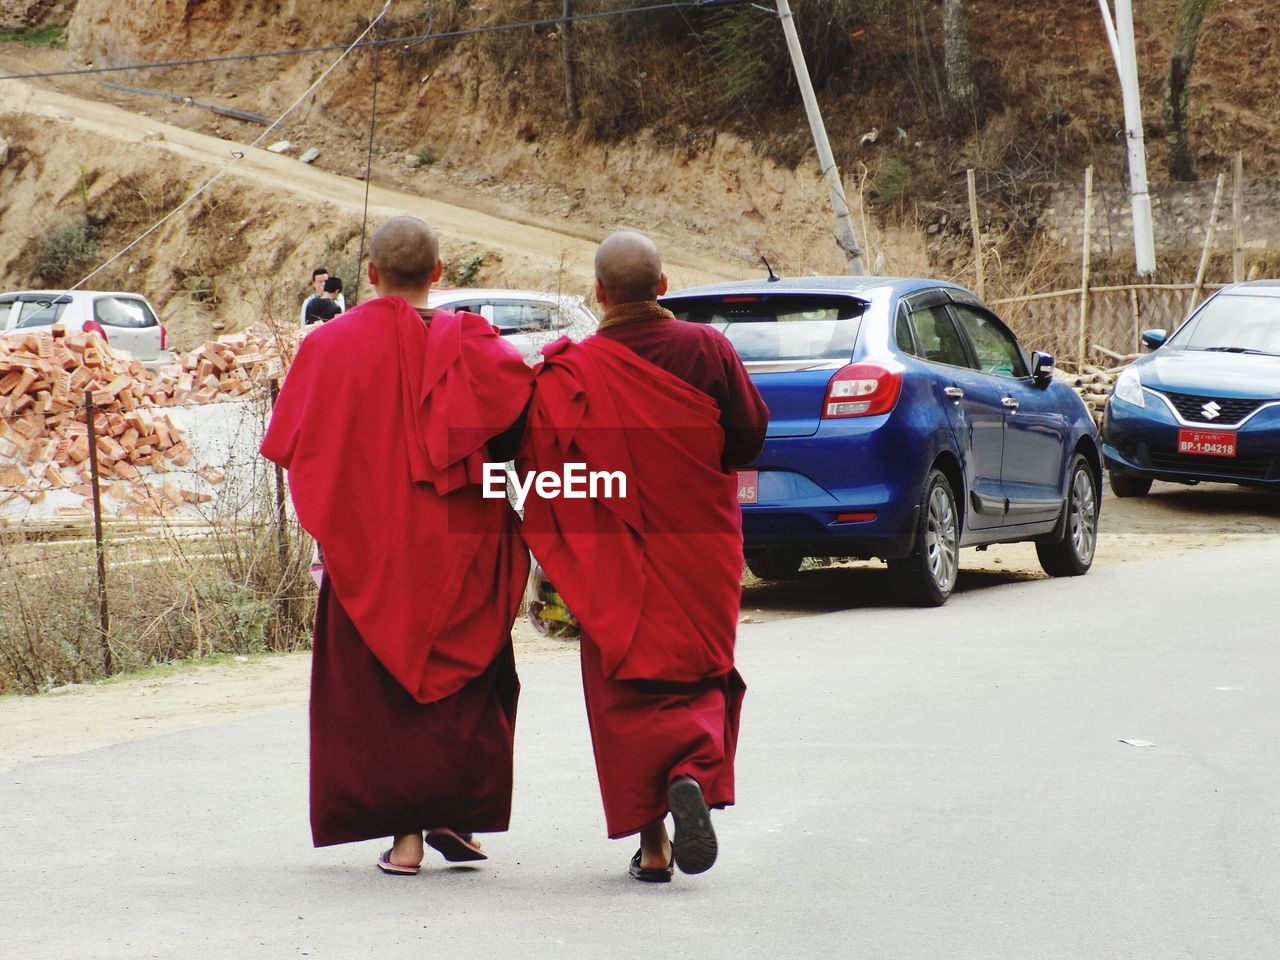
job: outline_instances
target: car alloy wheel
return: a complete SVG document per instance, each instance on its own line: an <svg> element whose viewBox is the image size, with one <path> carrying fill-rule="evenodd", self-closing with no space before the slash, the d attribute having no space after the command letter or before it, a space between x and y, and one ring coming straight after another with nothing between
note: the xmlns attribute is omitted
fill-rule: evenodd
<svg viewBox="0 0 1280 960"><path fill-rule="evenodd" d="M1077 453L1072 458L1063 508L1065 516L1060 517L1060 525L1050 539L1036 540L1037 556L1045 572L1054 577L1082 575L1090 569L1095 555L1099 525L1099 503L1097 479L1090 464L1083 455Z"/></svg>
<svg viewBox="0 0 1280 960"><path fill-rule="evenodd" d="M928 569L937 588L945 594L951 591L958 569L958 534L955 508L945 486L939 484L934 486L929 496L925 542Z"/></svg>
<svg viewBox="0 0 1280 960"><path fill-rule="evenodd" d="M894 591L901 599L913 605L935 607L946 602L958 579L961 516L951 484L943 472L935 468L928 473L923 484L911 552L906 556L888 559L889 574Z"/></svg>
<svg viewBox="0 0 1280 960"><path fill-rule="evenodd" d="M1098 513L1096 493L1092 476L1087 466L1080 462L1075 469L1070 498L1069 533L1076 556L1081 563L1086 565L1091 564L1096 546Z"/></svg>

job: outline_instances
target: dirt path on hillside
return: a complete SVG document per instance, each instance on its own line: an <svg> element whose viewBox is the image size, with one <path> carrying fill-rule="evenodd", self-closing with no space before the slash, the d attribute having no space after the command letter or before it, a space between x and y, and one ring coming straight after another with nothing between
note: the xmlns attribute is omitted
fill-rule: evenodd
<svg viewBox="0 0 1280 960"><path fill-rule="evenodd" d="M226 175L227 180L246 182L314 203L323 202L358 216L365 202L365 182L323 171L292 158L179 127L108 104L45 89L22 81L0 82L0 112L25 113L57 120L82 131L127 144L142 144L185 162L205 167L211 175L239 152L245 155ZM431 222L445 239L458 238L543 267L549 280L562 273L571 276L589 276L597 239L595 231L567 220L560 222L529 216L514 220L479 209L492 204L477 203L475 207L457 205L462 195L452 192L453 204L373 185L369 190L369 214L373 222L397 213L410 213ZM674 287L755 275L745 263L719 259L668 244L663 251L666 270Z"/></svg>

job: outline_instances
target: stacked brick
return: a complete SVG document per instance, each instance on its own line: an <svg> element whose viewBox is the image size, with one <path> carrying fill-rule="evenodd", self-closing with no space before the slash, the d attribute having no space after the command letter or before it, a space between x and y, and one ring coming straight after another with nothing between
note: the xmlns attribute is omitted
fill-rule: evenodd
<svg viewBox="0 0 1280 960"><path fill-rule="evenodd" d="M207 403L239 397L251 392L264 380L283 374L284 363L274 341L249 332L222 336L206 343L180 359L176 368L163 371L158 375L158 391L178 403Z"/></svg>
<svg viewBox="0 0 1280 960"><path fill-rule="evenodd" d="M275 341L252 333L233 334L207 342L169 368L153 373L123 352L113 352L97 334L54 331L0 339L0 506L20 497L34 504L43 501L49 488L63 488L87 499L91 494L88 431L84 409L85 391L92 391L99 476L106 496L122 502L118 512L127 515L167 515L185 504L211 501L210 494L184 488L176 479L162 476L174 471L215 484L223 481L223 472L212 466L192 466L194 454L181 429L162 409L167 406L233 399L251 393L267 378L280 376L285 365ZM79 505L58 507L58 514L82 515L92 504L86 499Z"/></svg>

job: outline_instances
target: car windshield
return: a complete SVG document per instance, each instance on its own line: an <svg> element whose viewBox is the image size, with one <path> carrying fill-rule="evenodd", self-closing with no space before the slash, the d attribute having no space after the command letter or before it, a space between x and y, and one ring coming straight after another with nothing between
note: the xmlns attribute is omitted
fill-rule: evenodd
<svg viewBox="0 0 1280 960"><path fill-rule="evenodd" d="M1280 355L1280 298L1242 294L1219 294L1206 303L1201 310L1170 339L1169 345L1189 350Z"/></svg>
<svg viewBox="0 0 1280 960"><path fill-rule="evenodd" d="M722 331L745 361L848 359L852 352L860 320L867 306L864 302L847 297L782 294L665 299L664 304L680 319L712 325Z"/></svg>

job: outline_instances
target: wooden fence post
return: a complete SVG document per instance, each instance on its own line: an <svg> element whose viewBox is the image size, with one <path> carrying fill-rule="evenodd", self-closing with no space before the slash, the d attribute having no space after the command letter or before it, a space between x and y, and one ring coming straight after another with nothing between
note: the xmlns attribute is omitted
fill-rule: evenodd
<svg viewBox="0 0 1280 960"><path fill-rule="evenodd" d="M1242 282L1245 278L1244 262L1243 217L1243 151L1237 151L1234 158L1233 175L1233 282Z"/></svg>
<svg viewBox="0 0 1280 960"><path fill-rule="evenodd" d="M1085 170L1085 190L1082 251L1082 274L1080 294L1078 354L1077 356L1078 370L1083 370L1086 360L1088 321L1091 239L1092 195L1093 185L1093 168L1091 164Z"/></svg>
<svg viewBox="0 0 1280 960"><path fill-rule="evenodd" d="M1224 185L1224 176L1221 172L1217 178L1215 190L1205 235L1205 239L1193 289L1192 298L1190 309L1194 310L1200 301L1217 222L1218 213Z"/></svg>
<svg viewBox="0 0 1280 960"><path fill-rule="evenodd" d="M974 256L976 285L975 291L979 299L985 300L985 281L976 192L976 179L974 169L967 169L967 182L970 218Z"/></svg>
<svg viewBox="0 0 1280 960"><path fill-rule="evenodd" d="M1131 352L1138 353L1141 347L1141 324L1137 286L1130 286L1129 293L1131 310L1133 325L1133 343Z"/></svg>
<svg viewBox="0 0 1280 960"><path fill-rule="evenodd" d="M102 525L102 511L95 422L96 410L92 390L86 390L84 396L93 509L99 627L99 637L105 675L110 676L113 671L113 660L110 646L109 629L110 625L106 583L105 552Z"/></svg>
<svg viewBox="0 0 1280 960"><path fill-rule="evenodd" d="M279 569L280 587L284 587L289 563L289 553L284 471L279 463L274 463L274 497L276 513L276 541ZM292 619L292 602L287 590L279 590L279 609L278 614L283 624L289 624ZM279 392L279 384L276 378L269 380L269 393L271 408L275 407Z"/></svg>

